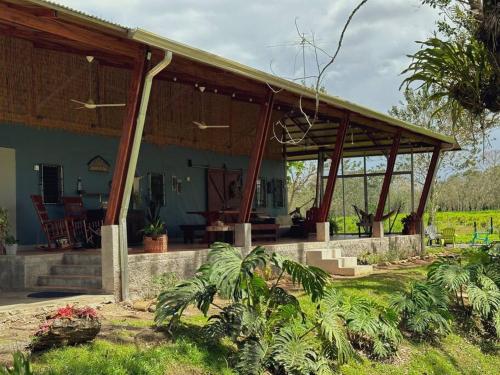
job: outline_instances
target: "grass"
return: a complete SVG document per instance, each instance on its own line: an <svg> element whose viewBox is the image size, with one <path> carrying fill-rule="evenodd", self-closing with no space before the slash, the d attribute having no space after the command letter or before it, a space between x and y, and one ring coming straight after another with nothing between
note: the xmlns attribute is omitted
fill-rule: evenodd
<svg viewBox="0 0 500 375"><path fill-rule="evenodd" d="M474 222L476 222L478 232L486 232L490 226L490 218L493 218L494 233L490 237L491 240L500 240L500 210L488 210L484 211L448 212L436 212L436 223L438 230L448 227L456 228L457 243L470 243L474 229ZM358 220L357 216L348 216L346 219L346 233L357 233L358 230L356 224ZM402 213L398 217L393 227L393 232L401 232L402 228L401 219L407 215ZM336 220L338 224L341 233L344 229L343 218L339 216ZM387 220L384 224L386 232L389 230L389 223ZM424 224L428 219L427 213L424 217Z"/></svg>
<svg viewBox="0 0 500 375"><path fill-rule="evenodd" d="M198 330L208 320L200 314L188 316L183 320L185 324L176 335L177 340L156 345L138 345L98 340L91 344L53 350L46 353L35 359L34 366L37 374L48 375L65 374L80 375L114 374L161 375L182 374L192 375L211 374L234 374L228 364L232 348L224 343L208 346ZM358 362L354 361L342 366L340 372L346 375L437 374L441 375L454 374L479 374L484 375L497 374L500 367L500 356L481 352L478 346L472 344L454 332L437 344L404 340L397 357L391 364L364 359ZM415 267L373 275L364 278L335 281L335 285L343 292L371 298L383 306L388 306L391 295L406 288L410 281L425 279L426 267ZM117 330L128 327L139 329L150 326L151 322L147 320L123 320L110 321ZM315 306L305 295L298 295L304 310L313 314Z"/></svg>

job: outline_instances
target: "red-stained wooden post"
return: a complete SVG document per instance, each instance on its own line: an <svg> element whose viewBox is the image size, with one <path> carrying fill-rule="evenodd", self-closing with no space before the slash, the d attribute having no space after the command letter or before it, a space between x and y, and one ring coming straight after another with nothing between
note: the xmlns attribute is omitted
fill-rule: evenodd
<svg viewBox="0 0 500 375"><path fill-rule="evenodd" d="M244 185L238 219L238 223L249 223L251 211L255 192L257 179L259 175L270 128L273 109L274 97L274 92L270 89L266 96L265 103L263 103L260 111L259 120L257 126L255 143L250 158L249 167Z"/></svg>
<svg viewBox="0 0 500 375"><path fill-rule="evenodd" d="M381 191L377 208L374 219L376 221L381 221L383 217L384 210L393 174L401 139L401 132L398 132L394 137L388 160Z"/></svg>
<svg viewBox="0 0 500 375"><path fill-rule="evenodd" d="M119 214L125 185L125 181L131 152L139 108L139 104L144 82L146 63L146 51L144 50L140 59L136 62L131 78L126 109L126 113L123 120L122 133L116 159L111 188L104 224L109 225L118 224Z"/></svg>
<svg viewBox="0 0 500 375"><path fill-rule="evenodd" d="M384 237L384 231L382 219L386 202L390 187L391 182L398 153L401 139L401 131L395 134L389 156L387 162L387 166L382 186L378 204L376 212L374 218L372 233L373 237Z"/></svg>
<svg viewBox="0 0 500 375"><path fill-rule="evenodd" d="M324 194L318 213L317 222L319 223L323 223L327 221L336 182L340 163L342 159L343 150L345 139L350 122L349 114L346 114L341 121L336 135L336 139L331 162L327 183Z"/></svg>
<svg viewBox="0 0 500 375"><path fill-rule="evenodd" d="M428 198L437 169L437 167L441 152L441 148L440 145L436 145L433 152L428 171L422 192L417 211L417 216L421 222L423 216Z"/></svg>

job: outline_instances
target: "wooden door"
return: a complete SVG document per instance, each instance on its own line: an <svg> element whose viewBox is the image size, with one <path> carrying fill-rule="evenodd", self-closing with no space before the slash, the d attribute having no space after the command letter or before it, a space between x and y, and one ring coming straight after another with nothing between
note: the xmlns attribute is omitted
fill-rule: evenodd
<svg viewBox="0 0 500 375"><path fill-rule="evenodd" d="M241 189L242 185L241 180L241 171L230 171L222 169L208 169L207 174L207 211L232 210L238 210L241 202Z"/></svg>

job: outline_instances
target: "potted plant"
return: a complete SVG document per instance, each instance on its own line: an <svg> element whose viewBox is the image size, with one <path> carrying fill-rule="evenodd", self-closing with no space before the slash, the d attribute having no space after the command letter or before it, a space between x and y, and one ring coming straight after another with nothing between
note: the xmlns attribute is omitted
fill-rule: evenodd
<svg viewBox="0 0 500 375"><path fill-rule="evenodd" d="M148 253L159 253L166 252L168 248L168 238L166 232L166 226L160 216L161 207L157 201L152 201L148 204L146 217L147 221L147 224L143 230L144 238L143 237L144 251Z"/></svg>
<svg viewBox="0 0 500 375"><path fill-rule="evenodd" d="M403 227L402 234L407 235L409 235L418 234L419 230L419 219L416 213L412 212L401 220Z"/></svg>
<svg viewBox="0 0 500 375"><path fill-rule="evenodd" d="M10 235L4 239L5 245L6 255L16 255L17 251L17 246L18 248L17 241L14 236Z"/></svg>

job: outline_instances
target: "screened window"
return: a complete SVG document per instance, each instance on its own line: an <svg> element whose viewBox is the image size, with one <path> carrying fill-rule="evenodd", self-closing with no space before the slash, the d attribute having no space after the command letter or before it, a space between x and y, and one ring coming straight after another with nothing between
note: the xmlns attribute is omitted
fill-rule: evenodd
<svg viewBox="0 0 500 375"><path fill-rule="evenodd" d="M267 192L266 179L264 178L258 178L256 184L255 199L256 207L266 207L267 205Z"/></svg>
<svg viewBox="0 0 500 375"><path fill-rule="evenodd" d="M285 192L284 185L284 180L282 179L274 179L273 182L273 204L275 208L280 208L284 207L284 196Z"/></svg>
<svg viewBox="0 0 500 375"><path fill-rule="evenodd" d="M60 203L63 193L63 170L62 166L58 165L46 165L42 164L40 167L40 183L41 193L43 200L45 204L56 204Z"/></svg>

